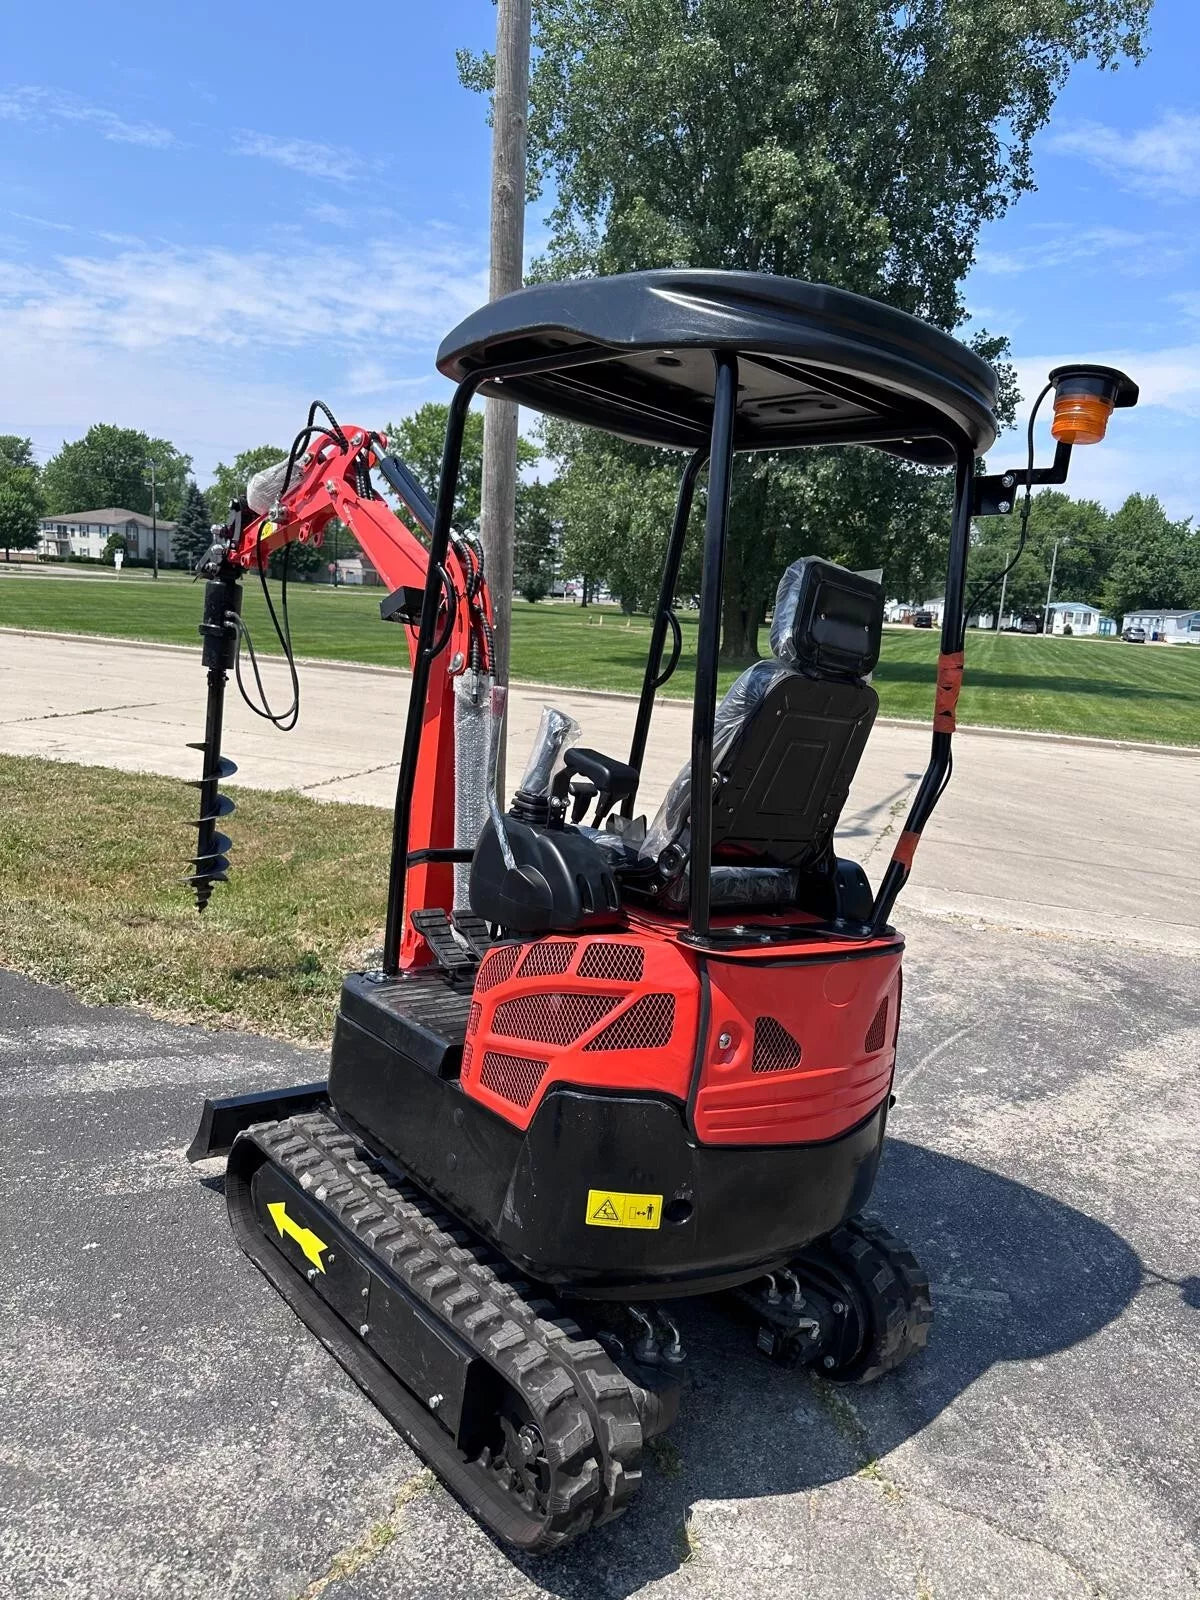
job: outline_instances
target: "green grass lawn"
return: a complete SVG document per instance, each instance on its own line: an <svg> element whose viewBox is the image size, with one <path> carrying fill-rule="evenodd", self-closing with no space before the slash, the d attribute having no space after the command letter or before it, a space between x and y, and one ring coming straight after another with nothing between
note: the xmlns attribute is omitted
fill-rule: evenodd
<svg viewBox="0 0 1200 1600"><path fill-rule="evenodd" d="M972 633L969 637L960 722L1172 743L1200 744L1200 649L1133 646L1106 640L1062 639ZM196 643L201 591L195 584L0 577L0 625L106 634L152 641ZM516 603L513 616L512 671L514 679L585 688L637 692L651 630L647 617L626 618L616 609ZM290 590L294 643L300 655L379 664L407 665L402 630L379 623L380 590L340 590L297 584ZM931 714L937 639L936 632L887 631L876 680L883 715L923 719ZM695 612L681 615L685 652L667 693L690 695L697 621ZM257 644L267 650L273 642L257 582L246 583L245 613ZM722 674L722 687L735 676L732 669Z"/></svg>
<svg viewBox="0 0 1200 1600"><path fill-rule="evenodd" d="M218 886L202 918L183 879L189 830L181 825L190 793L177 780L0 754L0 966L69 988L92 1003L141 1005L168 1019L244 1028L309 1043L326 1044L343 972L360 965L382 938L391 819L388 811L350 805L329 807L296 794L233 790L237 802L230 882Z"/></svg>

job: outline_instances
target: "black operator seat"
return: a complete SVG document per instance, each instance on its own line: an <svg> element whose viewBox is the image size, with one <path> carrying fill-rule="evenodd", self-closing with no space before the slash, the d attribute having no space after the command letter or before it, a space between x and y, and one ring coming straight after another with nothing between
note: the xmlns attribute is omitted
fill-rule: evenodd
<svg viewBox="0 0 1200 1600"><path fill-rule="evenodd" d="M735 681L717 708L714 727L713 868L712 907L797 905L824 915L842 915L865 921L871 893L860 867L834 858L833 836L878 708L878 695L867 680L877 663L881 645L884 597L879 583L816 557L804 557L785 570L778 587L770 637L772 656L754 664ZM641 855L656 862L667 887L658 894L663 904L686 906L692 796L690 762L673 782L641 846Z"/></svg>

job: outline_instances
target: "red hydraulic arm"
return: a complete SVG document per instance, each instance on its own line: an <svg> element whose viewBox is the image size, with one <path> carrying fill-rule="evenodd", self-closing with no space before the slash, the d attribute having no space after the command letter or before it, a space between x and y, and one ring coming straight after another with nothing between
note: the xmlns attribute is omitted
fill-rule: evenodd
<svg viewBox="0 0 1200 1600"><path fill-rule="evenodd" d="M220 757L221 705L226 674L234 664L240 632L240 579L247 571L264 574L269 554L291 543L321 545L328 525L335 517L346 524L391 591L383 610L405 627L411 663L415 658L420 607L429 569L426 547L374 489L369 472L377 466L403 490L406 471L387 457L384 435L334 424L327 430L311 430L307 446L286 475L281 463L272 506L260 513L238 504L202 569L209 578L202 634L205 638L204 662L209 670L209 713L206 731L199 842L191 879L202 911L215 884L227 877L229 840L214 830L232 806L216 789L233 765ZM441 578L438 650L426 703L414 782L408 855L420 857L407 871L406 912L429 908L453 909L453 867L449 860L428 860L429 852L449 852L454 844L454 678L469 668L492 671L492 608L475 541L455 536L451 540ZM399 957L401 967L425 965L431 959L428 947L406 913ZM410 483L406 499L416 521L426 520L419 489Z"/></svg>

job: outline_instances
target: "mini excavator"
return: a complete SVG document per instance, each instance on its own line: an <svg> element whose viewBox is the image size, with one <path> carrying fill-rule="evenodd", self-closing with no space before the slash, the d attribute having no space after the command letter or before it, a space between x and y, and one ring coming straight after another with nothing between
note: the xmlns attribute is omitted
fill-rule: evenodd
<svg viewBox="0 0 1200 1600"><path fill-rule="evenodd" d="M479 309L442 342L437 366L456 383L435 504L378 432L343 426L318 402L285 461L252 479L204 560L203 658L209 687L196 853L189 878L201 910L230 870L222 698L245 643L265 716L290 726L299 701L277 714L267 705L241 612L241 581L294 542L317 541L333 516L349 526L389 588L380 613L404 628L413 671L395 808L382 965L344 979L327 1082L207 1101L190 1157L227 1156L226 1203L241 1248L386 1416L495 1536L525 1551L550 1551L620 1513L639 1489L643 1446L673 1422L688 1365L672 1303L710 1295L745 1324L763 1357L857 1384L894 1370L925 1346L933 1319L928 1281L910 1249L865 1213L884 1145L900 1022L902 937L890 921L926 825L949 779L967 620L983 601L965 589L972 516L1021 511L1021 553L1034 484L1065 482L1073 446L1100 440L1113 410L1136 404L1138 388L1116 369L1084 364L1055 370L1029 418L1027 465L989 477L976 469L995 437L996 374L949 335L882 304L828 287L744 272L664 270L526 288ZM492 608L480 542L451 526L465 416L478 393L686 455L630 749L624 758L583 745L572 718L548 706L515 797L503 808L495 784L505 689L495 681ZM718 698L717 651L734 453L849 444L953 473L953 506L929 763L878 886L836 848L835 831L875 717L884 602L881 584L814 555L791 564L780 578L766 656ZM649 821L636 806L656 695L679 665L682 635L674 604L692 501L707 475L690 757ZM1050 467L1034 467L1034 417L1051 390L1056 454ZM415 528L393 513L371 474L397 495ZM291 665L286 593L276 627Z"/></svg>

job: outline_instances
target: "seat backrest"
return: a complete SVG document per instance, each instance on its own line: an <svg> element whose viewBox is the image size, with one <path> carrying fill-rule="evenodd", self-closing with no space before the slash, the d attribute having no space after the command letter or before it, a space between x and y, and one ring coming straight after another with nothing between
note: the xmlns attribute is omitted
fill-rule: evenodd
<svg viewBox="0 0 1200 1600"><path fill-rule="evenodd" d="M813 556L789 566L779 584L771 631L772 658L755 663L735 682L718 707L714 730L713 861L802 869L828 854L836 827L878 708L878 697L866 679L878 660L882 631L883 597L881 585ZM659 860L668 876L676 875L686 861L690 798L690 764L679 774L648 831L642 853Z"/></svg>

